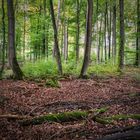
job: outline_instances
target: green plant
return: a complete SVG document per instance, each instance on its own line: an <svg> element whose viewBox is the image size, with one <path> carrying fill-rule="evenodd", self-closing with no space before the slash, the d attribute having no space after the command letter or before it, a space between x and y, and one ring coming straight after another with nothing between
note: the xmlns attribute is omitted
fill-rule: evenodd
<svg viewBox="0 0 140 140"><path fill-rule="evenodd" d="M23 65L22 69L24 73L25 77L30 78L44 78L50 76L56 76L58 74L57 71L57 67L55 61L51 60L45 61L46 60L42 60L38 61L34 63L29 62L29 63L24 64L24 67Z"/></svg>

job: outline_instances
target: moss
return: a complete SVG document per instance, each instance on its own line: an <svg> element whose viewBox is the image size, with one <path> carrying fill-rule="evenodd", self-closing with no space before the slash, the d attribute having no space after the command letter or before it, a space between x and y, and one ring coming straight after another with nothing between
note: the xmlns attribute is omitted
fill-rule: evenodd
<svg viewBox="0 0 140 140"><path fill-rule="evenodd" d="M54 79L47 79L45 85L48 87L58 87L59 89L60 85L58 81L58 80L53 78Z"/></svg>
<svg viewBox="0 0 140 140"><path fill-rule="evenodd" d="M74 121L84 118L88 116L88 112L84 111L86 112L80 111L76 111L74 112L67 112L56 114L50 114L37 117L33 118L34 119L25 120L20 123L23 125L28 125L32 124L33 125L40 124L44 122L65 122Z"/></svg>
<svg viewBox="0 0 140 140"><path fill-rule="evenodd" d="M117 121L122 120L126 120L130 118L132 119L136 119L140 120L140 114L130 114L126 115L124 114L120 114L118 115L114 115L110 117L105 117L104 120L111 121L109 122L116 120Z"/></svg>
<svg viewBox="0 0 140 140"><path fill-rule="evenodd" d="M55 114L48 114L41 116L35 117L30 119L24 120L20 122L23 125L28 125L32 124L33 125L40 124L44 122L64 122L75 121L86 118L90 115L89 114L93 113L94 114L93 118L94 118L101 113L103 113L108 109L104 108L100 108L102 109L98 109L94 111L93 110L87 111L80 111L66 112Z"/></svg>

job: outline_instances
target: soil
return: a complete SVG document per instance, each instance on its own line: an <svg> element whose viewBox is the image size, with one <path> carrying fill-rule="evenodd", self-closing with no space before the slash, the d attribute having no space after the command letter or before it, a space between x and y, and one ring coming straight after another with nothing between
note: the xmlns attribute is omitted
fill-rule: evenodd
<svg viewBox="0 0 140 140"><path fill-rule="evenodd" d="M137 81L127 76L123 76L121 77L102 78L85 79L87 80L72 78L68 79L64 79L60 81L60 88L55 88L45 87L43 82L38 83L33 81L23 80L25 81L3 80L0 81L0 115L6 114L35 116L50 113L55 113L67 111L96 109L103 107L109 107L108 111L101 116L111 116L117 114L140 114L140 82ZM5 118L0 118L0 139L3 140L93 140L104 136L109 130L130 126L134 126L140 124L140 121L131 119L120 121L116 121L113 125L109 124L108 125L100 124L89 119L86 119L82 121L78 121L66 123L50 123L46 122L40 125L20 126L16 120L9 120Z"/></svg>

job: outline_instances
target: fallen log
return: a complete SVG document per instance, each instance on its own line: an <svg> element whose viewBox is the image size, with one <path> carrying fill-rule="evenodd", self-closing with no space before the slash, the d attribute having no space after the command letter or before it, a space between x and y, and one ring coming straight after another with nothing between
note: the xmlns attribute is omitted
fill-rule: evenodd
<svg viewBox="0 0 140 140"><path fill-rule="evenodd" d="M83 119L87 119L86 118L88 119L89 117L95 120L96 120L96 118L98 115L103 113L107 111L107 108L101 108L101 109L86 111L78 111L66 112L54 114L49 114L41 116L34 117L29 119L26 119L19 121L20 124L24 126L30 125L34 125L41 124L45 122L60 122L58 123L66 122L75 121Z"/></svg>
<svg viewBox="0 0 140 140"><path fill-rule="evenodd" d="M100 109L85 111L76 111L66 112L54 114L49 114L38 116L33 117L29 116L9 115L11 114L5 115L0 115L0 119L2 118L13 119L17 119L20 124L24 126L30 125L34 125L41 124L45 122L58 122L60 123L65 122L76 121L80 120L89 119L102 124L113 124L113 121L125 120L130 119L128 118L140 120L140 114L136 114L124 115L126 114L118 115L114 115L110 117L104 117L104 118L99 115L107 111L107 108L102 108Z"/></svg>
<svg viewBox="0 0 140 140"><path fill-rule="evenodd" d="M19 120L28 119L32 117L27 116L13 115L9 114L6 114L4 115L0 115L0 119L4 118L7 119L14 119Z"/></svg>

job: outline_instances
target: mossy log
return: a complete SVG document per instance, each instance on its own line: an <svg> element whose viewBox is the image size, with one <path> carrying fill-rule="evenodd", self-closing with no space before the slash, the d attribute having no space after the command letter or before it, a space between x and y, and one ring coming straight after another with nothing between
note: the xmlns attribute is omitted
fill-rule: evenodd
<svg viewBox="0 0 140 140"><path fill-rule="evenodd" d="M89 118L89 117L96 120L95 118L100 114L101 114L107 111L107 108L101 108L101 109L86 111L80 111L66 112L55 114L49 114L45 115L32 118L28 119L23 119L25 120L20 121L20 124L25 126L30 125L35 125L40 124L46 122L61 122L59 123L66 122L75 121L87 118Z"/></svg>
<svg viewBox="0 0 140 140"><path fill-rule="evenodd" d="M113 121L117 121L131 119L135 119L140 120L140 114L120 114L118 115L114 115L110 117L106 117L102 119L109 123L112 123Z"/></svg>
<svg viewBox="0 0 140 140"><path fill-rule="evenodd" d="M13 119L18 120L20 124L25 126L30 125L34 125L41 124L45 122L60 122L58 123L67 122L81 120L88 119L92 119L92 120L102 124L113 124L113 121L125 120L130 119L128 118L140 120L140 114L136 114L124 115L126 114L118 115L114 115L110 117L104 117L104 118L99 115L107 111L107 108L101 108L101 109L85 111L78 111L66 112L54 114L49 114L33 117L28 116L10 115L11 114L5 115L0 115L0 119L2 118Z"/></svg>

